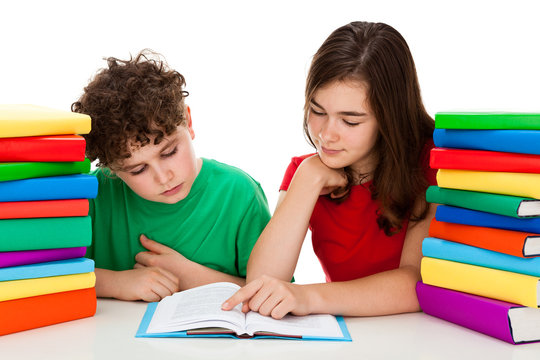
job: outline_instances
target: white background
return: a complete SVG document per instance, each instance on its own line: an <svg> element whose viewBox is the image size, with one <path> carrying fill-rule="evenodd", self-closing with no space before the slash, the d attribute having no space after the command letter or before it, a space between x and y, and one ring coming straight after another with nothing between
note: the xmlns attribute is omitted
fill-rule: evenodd
<svg viewBox="0 0 540 360"><path fill-rule="evenodd" d="M315 1L274 0L270 1L113 1L4 1L0 7L0 103L30 103L68 110L96 70L105 66L104 57L111 56L126 58L144 48L150 48L164 55L169 64L186 77L196 136L195 146L199 156L215 159L243 168L262 184L273 210L282 175L291 157L312 151L303 137L302 116L304 82L311 58L326 37L337 27L356 20L379 21L392 25L406 38L414 56L426 109L431 114L445 110L475 110L540 111L540 6L537 1L375 1L341 1L337 0ZM323 281L318 264L311 254L311 244L307 240L296 274L298 282Z"/></svg>

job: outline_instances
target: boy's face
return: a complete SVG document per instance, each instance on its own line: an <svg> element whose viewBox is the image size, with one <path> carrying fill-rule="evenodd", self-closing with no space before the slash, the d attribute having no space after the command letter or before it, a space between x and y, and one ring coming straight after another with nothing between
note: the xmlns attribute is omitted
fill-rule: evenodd
<svg viewBox="0 0 540 360"><path fill-rule="evenodd" d="M125 160L119 170L114 172L136 193L143 198L152 201L169 204L173 204L186 198L200 170L202 161L196 158L192 143L194 135L189 114L188 116L187 126L178 126L177 131L171 135L166 137L157 145L153 144L153 137L149 144L132 151L131 157Z"/></svg>

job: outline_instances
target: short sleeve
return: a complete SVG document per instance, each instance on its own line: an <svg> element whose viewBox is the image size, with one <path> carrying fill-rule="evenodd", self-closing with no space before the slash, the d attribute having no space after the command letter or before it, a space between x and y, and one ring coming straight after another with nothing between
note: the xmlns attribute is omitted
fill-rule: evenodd
<svg viewBox="0 0 540 360"><path fill-rule="evenodd" d="M314 154L307 154L309 155L305 155L297 157L293 157L286 171L280 187L279 190L282 191L287 191L289 186L296 171L299 166L303 160L304 160L308 157L312 156Z"/></svg>

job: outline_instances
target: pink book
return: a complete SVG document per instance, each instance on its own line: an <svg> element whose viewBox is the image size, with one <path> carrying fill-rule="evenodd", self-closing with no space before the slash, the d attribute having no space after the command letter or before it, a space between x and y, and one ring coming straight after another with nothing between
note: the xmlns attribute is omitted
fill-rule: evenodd
<svg viewBox="0 0 540 360"><path fill-rule="evenodd" d="M41 250L14 251L8 252L0 252L0 268L7 267L31 264L60 260L82 257L86 254L87 247L75 247L73 248L45 249Z"/></svg>
<svg viewBox="0 0 540 360"><path fill-rule="evenodd" d="M499 339L512 344L519 344L540 341L540 329L537 325L540 321L540 309L527 307L516 304L433 286L418 282L416 288L418 298L420 306L425 313L470 329Z"/></svg>

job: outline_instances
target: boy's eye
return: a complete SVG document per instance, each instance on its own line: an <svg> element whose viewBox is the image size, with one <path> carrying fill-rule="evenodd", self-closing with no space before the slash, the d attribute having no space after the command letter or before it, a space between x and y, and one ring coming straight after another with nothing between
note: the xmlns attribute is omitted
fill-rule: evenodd
<svg viewBox="0 0 540 360"><path fill-rule="evenodd" d="M140 174L145 171L146 167L146 165L143 166L139 169L135 171L130 171L131 176L132 175L136 175Z"/></svg>
<svg viewBox="0 0 540 360"><path fill-rule="evenodd" d="M171 151L170 152L161 154L161 158L162 157L166 158L172 156L177 153L178 148L177 147L173 147L175 148Z"/></svg>

